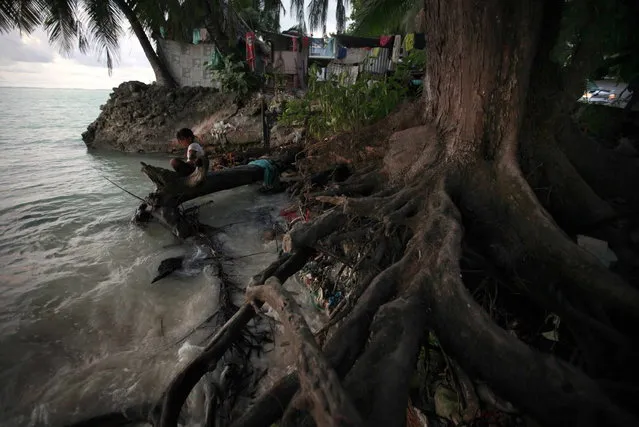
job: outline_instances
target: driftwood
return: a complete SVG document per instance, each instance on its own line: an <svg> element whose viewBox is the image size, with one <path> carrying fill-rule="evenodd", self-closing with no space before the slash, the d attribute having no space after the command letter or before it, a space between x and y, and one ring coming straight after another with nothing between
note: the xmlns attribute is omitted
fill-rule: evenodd
<svg viewBox="0 0 639 427"><path fill-rule="evenodd" d="M154 194L154 202L164 207L176 207L180 204L199 197L216 192L261 181L264 176L264 169L258 166L250 165L244 165L213 172L206 173L203 167L199 167L190 175L186 177L181 177L174 171L149 165L143 163L142 171L156 184L157 190Z"/></svg>
<svg viewBox="0 0 639 427"><path fill-rule="evenodd" d="M156 190L148 196L138 209L135 215L135 220L140 223L155 219L168 228L178 237L185 238L196 233L198 228L197 221L188 221L178 207L183 203L213 193L261 181L264 179L264 169L255 165L242 165L214 172L209 171L209 163L208 158L198 161L196 169L190 176L179 176L175 171L142 163L142 170L156 186ZM278 171L283 170L291 165L299 151L298 147L281 152L269 159Z"/></svg>

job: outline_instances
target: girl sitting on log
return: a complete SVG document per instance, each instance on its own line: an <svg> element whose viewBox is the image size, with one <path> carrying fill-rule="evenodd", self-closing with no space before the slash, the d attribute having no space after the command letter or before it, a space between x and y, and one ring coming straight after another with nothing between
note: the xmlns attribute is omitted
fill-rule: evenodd
<svg viewBox="0 0 639 427"><path fill-rule="evenodd" d="M191 129L187 128L182 128L177 133L176 137L179 145L183 147L187 148L186 161L182 159L176 158L171 159L170 164L173 169L181 176L187 176L193 173L200 162L201 164L201 159L206 157L204 150L200 144L196 142L196 138Z"/></svg>

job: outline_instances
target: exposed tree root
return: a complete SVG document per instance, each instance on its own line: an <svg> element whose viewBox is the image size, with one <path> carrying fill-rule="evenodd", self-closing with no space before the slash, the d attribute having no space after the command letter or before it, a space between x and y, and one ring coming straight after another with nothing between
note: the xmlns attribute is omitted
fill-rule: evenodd
<svg viewBox="0 0 639 427"><path fill-rule="evenodd" d="M70 424L67 424L66 427L119 427L133 424L148 423L153 424L154 416L152 409L152 405L148 404L144 404L138 406L127 408L121 411L101 415Z"/></svg>
<svg viewBox="0 0 639 427"><path fill-rule="evenodd" d="M319 425L328 427L332 426L363 425L359 415L350 401L350 399L342 388L336 375L328 364L316 343L313 335L294 301L277 279L271 278L264 285L250 288L247 292L247 299L265 302L277 312L293 342L293 350L297 358L298 376L302 391L311 403L311 411L315 420Z"/></svg>
<svg viewBox="0 0 639 427"><path fill-rule="evenodd" d="M345 386L351 393L358 408L366 419L366 426L397 426L405 423L409 384L414 370L420 345L425 332L426 306L422 300L418 285L413 283L407 291L394 300L382 306L377 313L371 326L370 342L365 351L358 359L346 378Z"/></svg>
<svg viewBox="0 0 639 427"><path fill-rule="evenodd" d="M287 406L299 389L299 380L296 374L290 374L281 379L267 392L260 396L240 418L231 424L232 427L260 427L269 426L278 420L282 417Z"/></svg>
<svg viewBox="0 0 639 427"><path fill-rule="evenodd" d="M600 195L608 200L615 198L621 199L633 209L639 208L639 195L634 189L634 184L639 178L639 160L626 157L602 146L586 135L571 121L567 120L559 131L557 137L558 144L587 183Z"/></svg>
<svg viewBox="0 0 639 427"><path fill-rule="evenodd" d="M562 282L562 291L586 298L593 297L603 306L622 313L632 319L639 320L639 291L631 287L618 276L610 272L595 257L578 246L560 230L546 211L542 208L532 192L517 170L509 171L506 167L503 174L497 176L485 171L477 170L471 182L468 182L462 195L462 204L466 210L465 215L480 221L485 231L480 239L486 238L486 247L500 265L509 268L516 265L520 273L527 268L534 269L536 275L543 273L548 274L548 283ZM496 180L498 191L485 189Z"/></svg>
<svg viewBox="0 0 639 427"><path fill-rule="evenodd" d="M404 264L403 259L376 276L357 303L351 314L324 346L324 352L330 364L340 378L344 378L359 356L368 338L368 329L378 308L391 297L394 292L397 279L402 271ZM284 411L297 391L299 386L296 373L292 373L283 378L269 392L262 396L254 403L252 408L239 420L232 426L264 426L276 421L283 415ZM278 406L274 408L269 406L267 402L272 402L273 396L278 396Z"/></svg>
<svg viewBox="0 0 639 427"><path fill-rule="evenodd" d="M311 224L303 224L299 227L294 228L291 232L285 235L283 239L283 244L285 252L291 252L303 248L313 247L320 238L329 234L341 226L346 223L346 216L340 212L336 211L329 211L313 221Z"/></svg>
<svg viewBox="0 0 639 427"><path fill-rule="evenodd" d="M449 214L437 225L447 238L441 240L442 244L431 263L439 276L423 278L429 285L423 288L426 299L430 302L431 322L442 344L469 373L484 379L498 391L547 425L565 426L575 424L593 426L603 424L620 426L633 424L633 417L610 401L596 384L574 368L554 357L537 353L495 324L474 300L462 283L458 264L461 254L461 243L462 233L456 207L442 194L444 206L448 205ZM478 358L478 353L492 356Z"/></svg>
<svg viewBox="0 0 639 427"><path fill-rule="evenodd" d="M553 143L532 144L531 150L535 153L524 163L527 183L530 183L542 204L553 213L553 217L562 228L571 231L578 231L586 226L614 217L616 213L610 204L600 198L584 180L561 150Z"/></svg>
<svg viewBox="0 0 639 427"><path fill-rule="evenodd" d="M181 409L192 389L207 371L215 367L218 361L241 334L248 322L254 317L255 313L253 305L248 303L242 306L235 314L216 334L200 355L187 366L173 379L161 401L161 413L159 426L164 427L176 426ZM265 273L275 270L272 275L280 280L285 280L303 266L310 255L308 251L299 251L284 261L280 261L268 267ZM262 274L261 280L267 274Z"/></svg>

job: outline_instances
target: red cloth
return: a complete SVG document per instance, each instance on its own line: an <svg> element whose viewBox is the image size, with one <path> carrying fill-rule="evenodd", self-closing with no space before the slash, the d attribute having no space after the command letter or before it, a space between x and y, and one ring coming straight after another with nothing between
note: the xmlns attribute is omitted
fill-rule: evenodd
<svg viewBox="0 0 639 427"><path fill-rule="evenodd" d="M302 46L303 48L307 48L309 45L309 37L305 36L302 39Z"/></svg>
<svg viewBox="0 0 639 427"><path fill-rule="evenodd" d="M380 37L380 45L383 47L387 46L389 43L393 38L393 36L389 36L383 35L381 36Z"/></svg>
<svg viewBox="0 0 639 427"><path fill-rule="evenodd" d="M252 32L247 32L245 37L246 39L246 58L249 65L251 71L255 71L255 34Z"/></svg>
<svg viewBox="0 0 639 427"><path fill-rule="evenodd" d="M291 40L293 41L292 46L292 51L298 52L298 41L297 37L295 37Z"/></svg>
<svg viewBox="0 0 639 427"><path fill-rule="evenodd" d="M280 216L285 218L285 219L289 225L291 223L297 219L302 219L306 223L309 219L310 215L310 211L307 207L305 214L303 218L298 213L297 207L292 207L288 209L282 209L280 212Z"/></svg>

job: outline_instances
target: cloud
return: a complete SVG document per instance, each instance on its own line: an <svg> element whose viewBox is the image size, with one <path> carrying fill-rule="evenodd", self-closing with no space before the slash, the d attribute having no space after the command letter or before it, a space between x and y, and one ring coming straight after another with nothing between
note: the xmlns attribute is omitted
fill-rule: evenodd
<svg viewBox="0 0 639 427"><path fill-rule="evenodd" d="M45 63L53 61L54 57L54 53L48 45L45 38L44 41L35 35L28 37L20 37L19 33L16 32L0 35L0 65L15 62Z"/></svg>
<svg viewBox="0 0 639 427"><path fill-rule="evenodd" d="M24 87L57 88L104 89L109 89L117 86L124 81L137 80L150 84L154 79L153 71L148 67L122 67L114 69L110 77L106 68L83 65L71 60L63 59L55 62L34 64L20 62L5 66L0 66L0 86Z"/></svg>
<svg viewBox="0 0 639 427"><path fill-rule="evenodd" d="M39 28L27 37L16 32L0 35L0 86L10 86L64 88L108 89L117 86L123 81L137 80L149 83L154 81L154 75L139 43L135 37L125 33L120 42L119 54L110 77L105 63L96 52L90 51L83 55L76 49L66 54L61 54L56 47L49 44L47 34Z"/></svg>

